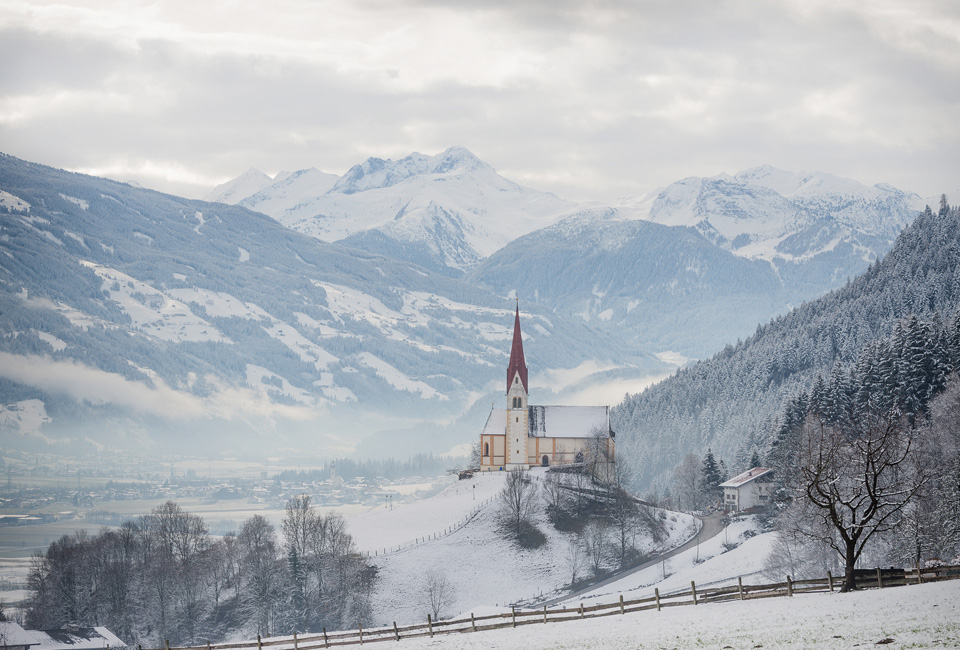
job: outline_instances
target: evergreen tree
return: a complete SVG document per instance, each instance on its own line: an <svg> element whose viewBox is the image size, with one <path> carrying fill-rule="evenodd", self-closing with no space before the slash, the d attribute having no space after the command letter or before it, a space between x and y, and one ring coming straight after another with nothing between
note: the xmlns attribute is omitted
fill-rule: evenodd
<svg viewBox="0 0 960 650"><path fill-rule="evenodd" d="M704 503L708 506L714 505L718 500L720 495L720 491L718 487L722 480L721 470L710 449L708 449L701 463L701 487L704 497Z"/></svg>

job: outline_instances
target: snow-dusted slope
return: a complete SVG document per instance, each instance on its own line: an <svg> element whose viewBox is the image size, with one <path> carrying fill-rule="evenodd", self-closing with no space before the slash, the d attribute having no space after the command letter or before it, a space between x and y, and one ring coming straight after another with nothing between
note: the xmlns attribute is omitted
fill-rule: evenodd
<svg viewBox="0 0 960 650"><path fill-rule="evenodd" d="M545 518L545 502L538 496L535 523L548 540L539 549L521 549L500 532L498 495L506 477L501 473L488 473L467 481L459 481L429 499L391 511L380 508L348 520L348 531L357 536L360 547L372 552L371 546L380 546L381 553L368 559L379 568L373 608L381 622L422 620L428 610L423 599L422 588L426 568L439 569L455 587L453 596L443 611L448 615L535 598L541 595L556 594L570 583L570 570L567 558L568 547L576 538L575 534L558 532ZM695 529L693 517L662 511L668 538L657 543L641 532L636 543L641 553L656 553L659 548L673 548L689 537ZM473 507L473 502L483 507L467 525L453 532L397 552L382 555L382 547L439 532L458 523ZM542 481L546 470L538 468L530 471L536 486ZM476 502L471 501L474 489L478 493Z"/></svg>
<svg viewBox="0 0 960 650"><path fill-rule="evenodd" d="M525 188L498 175L493 168L462 147L452 147L436 156L414 153L400 160L371 158L355 166L340 178L311 169L295 172L239 199L238 204L265 213L293 229L329 242L344 240L350 245L431 266L464 270L521 235L549 224L576 206L553 195ZM230 183L253 186L247 174ZM219 188L208 198L215 200L226 191Z"/></svg>

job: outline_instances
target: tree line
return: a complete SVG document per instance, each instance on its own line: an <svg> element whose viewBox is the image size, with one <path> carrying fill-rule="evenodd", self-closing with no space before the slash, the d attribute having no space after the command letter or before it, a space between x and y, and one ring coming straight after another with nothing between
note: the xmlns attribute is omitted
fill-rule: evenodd
<svg viewBox="0 0 960 650"><path fill-rule="evenodd" d="M169 500L148 514L93 535L81 530L54 541L44 553L34 554L28 579L29 596L26 609L26 624L33 629L61 628L71 623L87 626L106 626L127 643L161 648L165 641L178 645L220 641L232 636L275 635L351 626L370 618L370 598L376 579L376 569L362 560L340 514L319 514L307 494L288 501L279 536L271 523L258 514L245 521L238 532L218 538L210 535L204 520Z"/></svg>
<svg viewBox="0 0 960 650"><path fill-rule="evenodd" d="M925 321L912 316L896 324L892 336L868 344L854 364L836 364L827 379L818 374L809 392L803 390L788 402L779 420L768 459L778 475L779 546L774 552L800 569L822 570L823 565L840 564L845 574L844 589L855 588L854 571L863 558L872 559L871 565L916 565L932 559L954 560L960 554L960 317L960 309L946 324L937 314Z"/></svg>
<svg viewBox="0 0 960 650"><path fill-rule="evenodd" d="M637 395L630 395L611 411L611 421L618 434L618 454L628 455L639 469L635 489L643 490L669 486L672 471L688 453L703 454L708 447L735 467L743 467L754 452L764 455L772 440L778 415L785 403L811 387L818 373L827 381L837 361L849 368L869 344L888 335L892 324L913 314L922 320L952 312L960 302L960 210L942 201L938 211L927 209L902 233L888 254L847 285L819 299L810 301L756 329L754 335L728 346L709 359L679 370L675 375Z"/></svg>

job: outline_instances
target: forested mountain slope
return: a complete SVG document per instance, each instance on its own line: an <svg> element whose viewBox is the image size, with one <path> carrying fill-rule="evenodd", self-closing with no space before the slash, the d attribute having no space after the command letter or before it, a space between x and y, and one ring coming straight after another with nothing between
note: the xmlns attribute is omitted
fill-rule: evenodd
<svg viewBox="0 0 960 650"><path fill-rule="evenodd" d="M302 235L246 208L180 198L80 174L74 174L0 155L0 429L12 443L41 448L57 443L63 451L85 447L161 449L174 441L193 452L287 448L339 455L350 452L361 438L384 428L456 418L498 384L508 353L513 301L416 266ZM539 308L525 309L532 363L541 372L606 357L621 346L606 334ZM634 355L629 362L641 375L664 368L655 358ZM410 454L410 441L394 435L380 447L388 453ZM442 452L464 441L436 441Z"/></svg>
<svg viewBox="0 0 960 650"><path fill-rule="evenodd" d="M750 337L652 387L638 395L628 396L612 413L613 426L618 432L618 450L635 461L638 469L637 486L642 489L654 483L666 483L670 472L688 452L702 453L708 448L734 466L756 449L763 454L771 440L774 421L786 401L811 386L817 374L828 375L835 362L853 363L870 341L890 335L897 320L912 314L922 318L937 313L950 316L960 303L960 211L943 204L938 214L926 210L897 240L891 252L845 286L762 326Z"/></svg>

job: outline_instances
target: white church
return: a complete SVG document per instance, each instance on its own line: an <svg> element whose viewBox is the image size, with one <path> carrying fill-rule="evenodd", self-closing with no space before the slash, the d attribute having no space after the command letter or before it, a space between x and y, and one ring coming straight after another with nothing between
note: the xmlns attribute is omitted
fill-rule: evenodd
<svg viewBox="0 0 960 650"><path fill-rule="evenodd" d="M610 427L609 406L538 406L528 404L528 375L523 350L518 307L517 305L512 346L507 372L506 409L492 409L481 434L481 471L497 471L529 468L533 466L566 465L583 462L588 458L592 446L599 444L608 461L614 460L614 433Z"/></svg>

